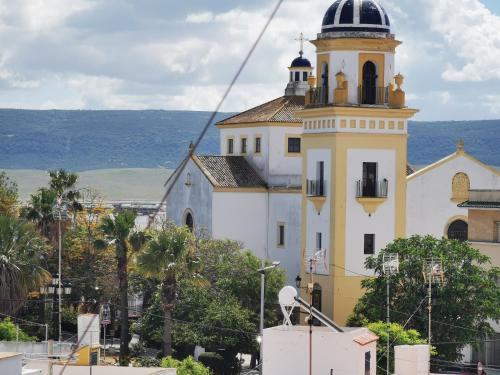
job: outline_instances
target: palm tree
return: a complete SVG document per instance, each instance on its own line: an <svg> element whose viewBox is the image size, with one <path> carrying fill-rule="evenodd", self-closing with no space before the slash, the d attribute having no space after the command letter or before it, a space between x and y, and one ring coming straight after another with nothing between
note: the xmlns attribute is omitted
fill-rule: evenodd
<svg viewBox="0 0 500 375"><path fill-rule="evenodd" d="M73 222L75 219L76 212L81 211L83 208L82 204L78 201L81 197L80 191L75 189L78 179L78 175L62 169L49 171L50 181L50 190L55 191L60 205L64 203L69 211L73 213Z"/></svg>
<svg viewBox="0 0 500 375"><path fill-rule="evenodd" d="M36 223L38 229L42 235L50 239L52 235L51 227L55 220L54 209L57 202L57 195L55 191L45 188L40 188L36 194L31 195L31 201L24 215L27 219Z"/></svg>
<svg viewBox="0 0 500 375"><path fill-rule="evenodd" d="M119 298L120 304L119 308L120 314L120 357L119 355L120 364L127 365L129 352L128 343L129 326L128 321L128 258L130 249L138 249L141 245L140 241L142 234L132 232L135 225L136 213L132 211L123 211L114 216L105 217L101 220L100 229L104 237L106 244L114 244L117 263L117 274L119 282ZM101 241L98 241L97 247L102 247Z"/></svg>
<svg viewBox="0 0 500 375"><path fill-rule="evenodd" d="M193 235L188 228L184 228L172 226L168 227L153 234L153 238L148 242L138 255L136 259L137 269L146 276L156 279L160 282L160 291L161 301L164 313L163 346L163 354L169 357L172 353L172 311L175 305L178 291L178 282L180 277L193 274L198 267L199 262L195 254L195 243Z"/></svg>
<svg viewBox="0 0 500 375"><path fill-rule="evenodd" d="M50 273L43 268L40 263L47 251L48 247L47 242L37 234L35 228L29 223L17 218L2 215L0 218L0 312L11 315L17 312L22 305L29 292L36 291L50 279Z"/></svg>

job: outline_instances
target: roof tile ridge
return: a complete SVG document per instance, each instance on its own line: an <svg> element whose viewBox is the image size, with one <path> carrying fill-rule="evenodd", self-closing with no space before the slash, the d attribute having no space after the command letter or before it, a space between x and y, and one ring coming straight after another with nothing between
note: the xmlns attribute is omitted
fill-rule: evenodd
<svg viewBox="0 0 500 375"><path fill-rule="evenodd" d="M276 98L261 104L248 109L248 110L243 111L236 114L226 119L220 121L215 124L223 124L228 121L237 117L245 114L258 108L260 108L273 102L281 99L285 97L283 96Z"/></svg>

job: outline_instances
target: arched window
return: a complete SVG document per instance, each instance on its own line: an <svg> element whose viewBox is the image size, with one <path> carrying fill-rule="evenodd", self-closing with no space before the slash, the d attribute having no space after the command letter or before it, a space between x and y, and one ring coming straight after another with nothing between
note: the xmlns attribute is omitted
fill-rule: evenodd
<svg viewBox="0 0 500 375"><path fill-rule="evenodd" d="M318 310L321 311L322 307L322 288L320 284L316 283L315 283L313 287L312 298L312 306ZM313 319L313 324L316 326L320 326L321 324L317 319Z"/></svg>
<svg viewBox="0 0 500 375"><path fill-rule="evenodd" d="M470 184L470 180L467 174L461 172L454 175L452 182L452 200L456 202L460 202L461 203L467 201L469 197Z"/></svg>
<svg viewBox="0 0 500 375"><path fill-rule="evenodd" d="M463 220L455 220L450 224L448 228L447 235L449 239L454 239L462 241L467 241L468 239L468 223Z"/></svg>
<svg viewBox="0 0 500 375"><path fill-rule="evenodd" d="M374 63L368 60L363 66L362 89L362 104L376 104L376 84L377 80L376 67Z"/></svg>
<svg viewBox="0 0 500 375"><path fill-rule="evenodd" d="M184 224L188 227L191 232L193 232L194 226L194 220L191 212L187 212L185 216L185 220Z"/></svg>
<svg viewBox="0 0 500 375"><path fill-rule="evenodd" d="M329 81L329 70L327 62L322 64L321 75L321 102L322 104L326 104L328 103L329 95L328 91Z"/></svg>

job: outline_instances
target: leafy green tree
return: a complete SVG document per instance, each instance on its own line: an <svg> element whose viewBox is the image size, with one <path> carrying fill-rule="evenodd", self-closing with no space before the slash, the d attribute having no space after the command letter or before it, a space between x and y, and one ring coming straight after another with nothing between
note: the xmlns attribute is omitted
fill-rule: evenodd
<svg viewBox="0 0 500 375"><path fill-rule="evenodd" d="M182 361L177 360L171 357L162 358L161 365L162 368L177 368L177 375L211 375L210 371L204 365L200 363L195 361L192 357L188 357Z"/></svg>
<svg viewBox="0 0 500 375"><path fill-rule="evenodd" d="M132 211L127 210L117 214L116 216L110 215L101 219L100 230L103 236L103 240L96 241L97 247L103 249L112 244L115 249L115 255L117 263L117 270L119 294L119 305L118 310L120 313L120 351L119 360L122 365L127 365L129 352L128 343L129 328L128 319L128 269L129 251L138 249L140 245L139 241L140 235L133 231L135 224L136 214Z"/></svg>
<svg viewBox="0 0 500 375"><path fill-rule="evenodd" d="M9 178L5 172L0 172L0 215L14 216L17 214L18 194L18 187L16 183Z"/></svg>
<svg viewBox="0 0 500 375"><path fill-rule="evenodd" d="M32 225L21 219L8 216L0 216L0 312L7 314L13 314L23 305L23 301L31 291L37 291L50 278L50 274L44 269L41 263L43 258L47 253L48 247L45 240L38 235Z"/></svg>
<svg viewBox="0 0 500 375"><path fill-rule="evenodd" d="M12 322L10 318L7 318L0 322L0 341L16 341L16 340L24 342L31 342L36 340L36 338L30 336L25 332L19 328Z"/></svg>
<svg viewBox="0 0 500 375"><path fill-rule="evenodd" d="M50 190L54 191L59 199L68 206L68 210L73 213L75 213L82 210L83 208L79 200L81 197L81 193L76 189L76 185L78 181L78 175L67 171L63 169L49 171L50 181Z"/></svg>
<svg viewBox="0 0 500 375"><path fill-rule="evenodd" d="M171 225L155 233L135 259L138 270L148 276L158 280L160 283L160 294L164 317L163 326L163 354L169 357L172 353L172 311L174 308L178 292L179 279L192 276L197 269L199 263L195 254L195 239L191 232L186 228L182 227L178 227Z"/></svg>
<svg viewBox="0 0 500 375"><path fill-rule="evenodd" d="M24 216L29 220L34 222L42 235L49 239L53 239L53 224L55 221L55 215L54 208L57 202L57 195L55 191L45 188L41 188L36 193L31 195L31 199L29 205L25 211Z"/></svg>
<svg viewBox="0 0 500 375"><path fill-rule="evenodd" d="M366 293L358 302L349 320L349 325L359 325L366 321L385 321L386 291L386 277L383 272L383 257L385 253L398 253L400 258L400 268L398 273L390 277L391 293L390 297L391 321L402 324L409 320L407 327L419 331L425 338L428 334L428 313L426 300L428 291L423 274L423 264L431 257L440 260L444 269L446 282L442 285L433 285L432 328L432 342L443 359L450 361L461 360L461 350L467 343L479 340L492 330L487 319L500 319L500 289L496 284L500 274L500 269L491 266L490 259L482 254L467 243L454 240L443 239L439 240L430 236L423 237L415 236L408 239L399 239L388 245L378 256L367 258L366 267L375 271L377 277L364 280L361 285L366 289Z"/></svg>
<svg viewBox="0 0 500 375"><path fill-rule="evenodd" d="M388 338L390 345L390 363L392 374L394 371L394 346L403 345L412 345L427 344L426 340L421 338L421 336L419 332L413 329L405 330L402 325L395 323L374 322L365 324L367 328L378 336L379 336L379 340L377 344L377 374L386 374L387 352L387 344Z"/></svg>

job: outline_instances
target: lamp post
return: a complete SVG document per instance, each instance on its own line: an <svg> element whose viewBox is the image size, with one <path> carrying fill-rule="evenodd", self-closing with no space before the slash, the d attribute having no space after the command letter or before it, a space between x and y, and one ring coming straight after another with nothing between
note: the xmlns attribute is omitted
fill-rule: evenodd
<svg viewBox="0 0 500 375"><path fill-rule="evenodd" d="M263 361L263 341L264 319L264 310L265 288L265 275L267 271L275 268L279 266L280 262L278 261L273 261L271 265L266 267L264 259L262 262L262 267L258 271L261 275L261 294L260 317L260 349L259 356L260 372L262 375Z"/></svg>
<svg viewBox="0 0 500 375"><path fill-rule="evenodd" d="M399 272L399 255L396 253L387 253L383 255L383 271L386 277L387 287L386 285L387 290L386 305L387 332L386 365L386 371L387 375L391 374L390 373L390 333L389 335L390 327L390 276L395 274Z"/></svg>
<svg viewBox="0 0 500 375"><path fill-rule="evenodd" d="M67 282L61 283L61 274L53 275L51 284L49 286L40 288L40 293L43 295L48 295L52 296L54 295L58 295L58 334L59 342L63 341L62 340L62 316L61 312L62 302L62 294L70 295L72 290L72 284Z"/></svg>
<svg viewBox="0 0 500 375"><path fill-rule="evenodd" d="M424 280L428 285L428 337L429 351L431 351L432 331L432 285L435 284L439 285L445 283L445 272L441 261L435 259L432 257L425 262L424 261L423 270L423 274ZM429 374L430 372L430 360L429 363Z"/></svg>

